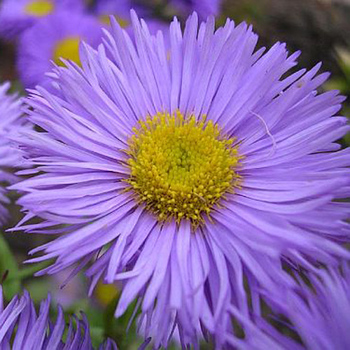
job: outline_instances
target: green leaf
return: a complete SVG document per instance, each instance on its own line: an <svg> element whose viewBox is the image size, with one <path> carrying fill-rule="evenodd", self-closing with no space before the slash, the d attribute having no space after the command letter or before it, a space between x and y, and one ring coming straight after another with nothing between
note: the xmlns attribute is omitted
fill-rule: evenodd
<svg viewBox="0 0 350 350"><path fill-rule="evenodd" d="M46 261L39 263L23 268L18 271L17 278L21 280L31 277L37 272L49 266L51 262L52 261Z"/></svg>
<svg viewBox="0 0 350 350"><path fill-rule="evenodd" d="M0 233L0 275L1 283L4 288L4 293L7 298L12 298L13 296L21 291L21 283L19 277L19 272L17 263L15 258L5 238Z"/></svg>

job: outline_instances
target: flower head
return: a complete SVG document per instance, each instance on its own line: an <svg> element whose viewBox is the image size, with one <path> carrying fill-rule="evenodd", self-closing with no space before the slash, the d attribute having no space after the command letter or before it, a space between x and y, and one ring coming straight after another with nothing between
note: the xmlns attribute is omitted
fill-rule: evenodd
<svg viewBox="0 0 350 350"><path fill-rule="evenodd" d="M4 183L14 182L16 178L6 170L13 168L19 168L24 163L21 159L21 152L15 148L9 138L27 127L24 123L24 121L21 117L22 114L21 109L22 104L16 95L7 95L10 85L9 83L4 83L0 85L0 183L3 183L0 187L0 227L6 220L7 216L7 212L2 204L9 202L5 195Z"/></svg>
<svg viewBox="0 0 350 350"><path fill-rule="evenodd" d="M22 82L27 87L32 87L41 82L45 79L45 73L52 69L52 61L58 65L63 65L62 59L69 59L80 65L79 52L79 46L81 39L95 47L100 43L102 32L99 22L93 17L86 14L63 12L59 12L43 19L24 33L19 40L18 52L17 69Z"/></svg>
<svg viewBox="0 0 350 350"><path fill-rule="evenodd" d="M63 348L69 350L93 350L91 341L88 321L84 313L81 320L73 316L70 321L68 329L67 329L62 308L58 306L56 322L52 322L49 315L51 299L49 295L46 300L42 300L38 314L36 311L33 302L30 297L29 293L25 291L22 297L15 296L6 307L4 307L2 287L0 285L0 345L1 349L10 349L17 350L23 349L34 350L44 350L59 349ZM100 348L106 350L117 350L117 347L113 340L108 339ZM66 331L67 333L66 337L63 336ZM73 326L75 321L76 327Z"/></svg>
<svg viewBox="0 0 350 350"><path fill-rule="evenodd" d="M286 288L294 286L293 279L282 271L281 263L299 264L307 268L318 261L334 265L339 257L348 257L349 253L337 243L349 239L349 226L344 222L350 206L333 200L348 195L350 150L341 150L335 141L349 130L345 118L336 116L343 98L334 91L320 94L315 89L327 79L327 74L316 75L320 65L308 72L301 70L286 76L289 69L295 66L298 53L289 56L284 44L278 43L265 53L263 48L255 52L257 37L245 23L236 26L230 21L216 31L213 18L199 26L196 13L189 18L183 33L176 18L170 26L170 52L165 47L162 33L151 36L146 25L132 13L135 44L114 20L112 34L107 33L106 43L96 51L85 45L81 52L82 69L72 65L56 68L53 78L59 91L53 93L39 87L28 99L30 119L46 132L30 132L19 140L38 171L37 175L13 186L24 194L19 202L28 212L19 228L28 232L55 233L61 236L30 253L44 252L43 256L31 259L32 262L55 258L57 262L40 273L54 273L79 262L78 269L93 261L86 273L92 280L92 289L101 277L108 283L123 281L123 289L115 316L120 316L137 296L141 312L138 322L145 337L152 337L155 347L166 346L174 330L178 330L183 346L194 344L202 337L212 335L218 349L227 341L226 332L232 332L230 314L233 306L246 318L250 315L244 280L252 288L267 291L277 284ZM45 219L41 224L24 223L35 216Z"/></svg>
<svg viewBox="0 0 350 350"><path fill-rule="evenodd" d="M3 0L0 9L0 35L6 38L12 38L23 32L42 18L52 14L63 10L76 11L82 11L84 8L84 4L83 0Z"/></svg>

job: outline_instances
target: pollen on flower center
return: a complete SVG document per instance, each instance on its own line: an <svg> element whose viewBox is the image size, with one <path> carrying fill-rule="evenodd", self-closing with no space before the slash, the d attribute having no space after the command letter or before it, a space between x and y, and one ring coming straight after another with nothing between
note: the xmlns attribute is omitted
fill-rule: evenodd
<svg viewBox="0 0 350 350"><path fill-rule="evenodd" d="M38 1L33 1L29 3L25 6L25 12L30 15L41 17L48 15L53 12L54 8L54 3L53 5L52 1L46 0L36 0Z"/></svg>
<svg viewBox="0 0 350 350"><path fill-rule="evenodd" d="M148 117L145 121L141 121L137 127L133 129L134 133L130 139L128 165L130 169L130 177L127 181L135 192L140 202L144 202L147 208L156 214L161 221L172 217L177 221L187 219L196 224L202 221L204 213L209 215L214 205L224 198L225 193L232 191L239 181L239 176L235 171L240 159L237 148L234 144L234 139L227 138L222 135L218 126L211 121L206 122L205 117L198 121L194 116L186 118L179 112L174 115L159 113L153 117Z"/></svg>
<svg viewBox="0 0 350 350"><path fill-rule="evenodd" d="M54 48L53 59L56 64L60 66L64 66L64 64L61 60L61 58L67 59L73 61L78 64L81 65L79 54L79 44L81 39L78 35L73 37L68 37L58 42Z"/></svg>

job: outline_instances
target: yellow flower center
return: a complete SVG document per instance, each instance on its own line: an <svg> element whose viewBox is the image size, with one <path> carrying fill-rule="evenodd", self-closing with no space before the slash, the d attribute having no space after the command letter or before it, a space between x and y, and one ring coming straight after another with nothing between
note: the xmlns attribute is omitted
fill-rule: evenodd
<svg viewBox="0 0 350 350"><path fill-rule="evenodd" d="M25 12L30 15L32 15L37 17L41 17L46 16L53 12L54 8L54 3L53 5L52 1L46 0L36 0L38 1L33 1L29 3L25 6Z"/></svg>
<svg viewBox="0 0 350 350"><path fill-rule="evenodd" d="M64 64L61 60L61 58L67 59L73 61L78 64L81 65L79 54L79 45L81 38L78 36L74 37L69 37L62 40L57 43L55 47L53 55L53 59L56 64L60 66L64 66Z"/></svg>
<svg viewBox="0 0 350 350"><path fill-rule="evenodd" d="M140 121L129 141L129 153L128 165L130 169L130 178L126 180L137 195L139 201L145 203L147 208L157 215L160 221L173 218L178 222L182 219L189 219L195 226L203 221L204 213L209 216L213 206L219 202L227 192L232 192L238 185L240 178L235 171L241 158L238 154L237 146L234 145L234 139L230 139L223 136L218 126L211 121L206 122L205 117L197 122L194 116L186 118L179 112L173 115L159 113L153 117L147 117L145 121Z"/></svg>

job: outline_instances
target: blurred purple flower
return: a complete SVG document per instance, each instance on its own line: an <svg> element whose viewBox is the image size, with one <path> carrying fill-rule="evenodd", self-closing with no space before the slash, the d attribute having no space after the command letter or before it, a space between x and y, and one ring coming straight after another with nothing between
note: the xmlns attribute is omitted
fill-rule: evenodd
<svg viewBox="0 0 350 350"><path fill-rule="evenodd" d="M85 45L81 52L82 69L72 65L67 68L57 67L52 77L59 91L53 93L39 87L28 98L28 117L46 132L29 132L18 140L37 169L37 175L12 187L25 194L19 201L28 214L15 230L62 236L34 250L30 254L44 252L43 256L29 260L35 262L56 258L55 264L40 272L52 274L77 263L76 272L93 260L86 273L92 280L91 290L102 277L106 283L124 282L116 314L120 317L137 296L141 312L138 322L146 338L152 337L155 347L166 346L174 330L179 332L182 345L196 344L200 338L212 335L219 350L227 340L227 332L234 337L230 315L234 307L247 320L250 314L244 280L252 288L268 293L275 285L292 289L295 283L281 268L282 262L301 265L308 269L316 261L331 265L350 254L338 243L349 240L349 226L345 221L349 213L349 204L332 200L348 196L350 153L335 142L349 130L346 118L335 116L344 98L335 91L320 94L315 90L327 79L328 74L317 75L320 64L308 72L304 69L285 75L296 63L299 52L289 56L284 44L277 43L264 54L264 49L254 51L258 38L244 22L236 27L231 20L216 31L213 17L199 26L196 13L189 18L183 33L176 18L170 25L170 52L165 49L162 33L155 39L133 13L135 44L116 22L98 52ZM40 225L26 222L37 216L45 219Z"/></svg>
<svg viewBox="0 0 350 350"><path fill-rule="evenodd" d="M292 328L301 338L305 348L315 350L334 349L345 350L350 348L350 269L348 264L344 263L340 269L334 267L328 270L314 270L312 274L308 274L309 284L300 280L300 287L294 291L290 290L282 290L282 294L274 293L265 296L276 309L290 320L292 324ZM271 333L271 327L266 333Z"/></svg>
<svg viewBox="0 0 350 350"><path fill-rule="evenodd" d="M280 333L263 318L256 318L255 321L244 315L236 308L233 306L229 306L229 311L233 318L244 327L245 335L245 339L238 339L232 335L227 335L227 344L229 349L252 350L250 349L259 350L264 350L268 349L279 350L301 350L305 348L291 337L288 337Z"/></svg>
<svg viewBox="0 0 350 350"><path fill-rule="evenodd" d="M218 16L220 13L220 9L222 0L171 0L170 2L175 9L182 15L187 16L194 11L196 11L201 19L207 19L208 16Z"/></svg>
<svg viewBox="0 0 350 350"><path fill-rule="evenodd" d="M50 291L54 300L64 308L70 307L77 301L75 300L80 300L86 296L85 285L81 278L75 278L72 282L68 283L71 271L67 269L56 274L50 277Z"/></svg>
<svg viewBox="0 0 350 350"><path fill-rule="evenodd" d="M3 293L1 285L0 287L0 349L25 350L52 350L56 349L77 350L88 350L93 349L91 341L89 326L86 316L82 313L82 321L74 316L71 318L68 329L67 329L62 308L58 306L56 322L54 323L50 320L49 313L51 300L50 296L45 300L41 302L39 313L36 312L33 302L30 297L29 293L25 291L22 297L15 296L5 308L3 302ZM100 348L106 350L116 350L117 347L113 340L108 339ZM74 326L73 318L75 322L76 328Z"/></svg>
<svg viewBox="0 0 350 350"><path fill-rule="evenodd" d="M101 41L102 32L100 23L92 16L85 14L65 12L61 12L49 16L43 19L23 34L20 39L18 49L17 69L22 82L27 87L34 87L37 83L42 83L45 78L45 73L49 71L53 66L51 61L59 65L63 65L59 57L72 60L79 64L79 46L80 40L85 41L95 48Z"/></svg>
<svg viewBox="0 0 350 350"><path fill-rule="evenodd" d="M0 183L13 183L17 178L6 170L12 168L20 168L23 164L20 150L14 147L9 138L25 128L27 129L28 124L24 125L24 119L21 118L22 114L21 110L22 104L21 100L15 95L8 95L8 91L10 87L10 83L4 83L0 85ZM3 186L0 186L0 226L2 226L6 220L8 215L7 210L3 207L2 203L8 203L8 200L5 195L5 190Z"/></svg>
<svg viewBox="0 0 350 350"><path fill-rule="evenodd" d="M107 20L110 15L115 15L117 20L119 21L120 25L124 27L130 25L130 11L132 7L132 0L122 0L118 1L110 0L97 0L93 8L93 12L102 19Z"/></svg>
<svg viewBox="0 0 350 350"><path fill-rule="evenodd" d="M169 25L163 21L158 19L150 17L150 12L145 7L138 4L131 0L113 1L115 0L101 0L96 2L94 9L94 13L98 16L103 23L110 25L110 16L114 16L118 22L120 26L124 28L128 33L131 37L133 34L131 23L130 10L133 9L137 12L138 16L146 19L148 28L151 34L156 34L159 30L163 32L167 47L169 47Z"/></svg>
<svg viewBox="0 0 350 350"><path fill-rule="evenodd" d="M302 293L298 295L293 294L289 300L288 296L285 301L288 306L288 311L287 315L294 325L296 330L301 337L306 348L318 350L325 349L336 349L343 350L350 349L350 270L348 265L344 264L341 274L338 269L332 269L328 272L323 270L319 274L321 278L315 276L311 276L311 285L314 290L314 292L305 286Z"/></svg>
<svg viewBox="0 0 350 350"><path fill-rule="evenodd" d="M24 31L29 28L40 19L49 15L63 10L75 12L78 11L82 11L85 7L84 0L3 0L0 6L0 35L5 38L11 39L17 36Z"/></svg>

